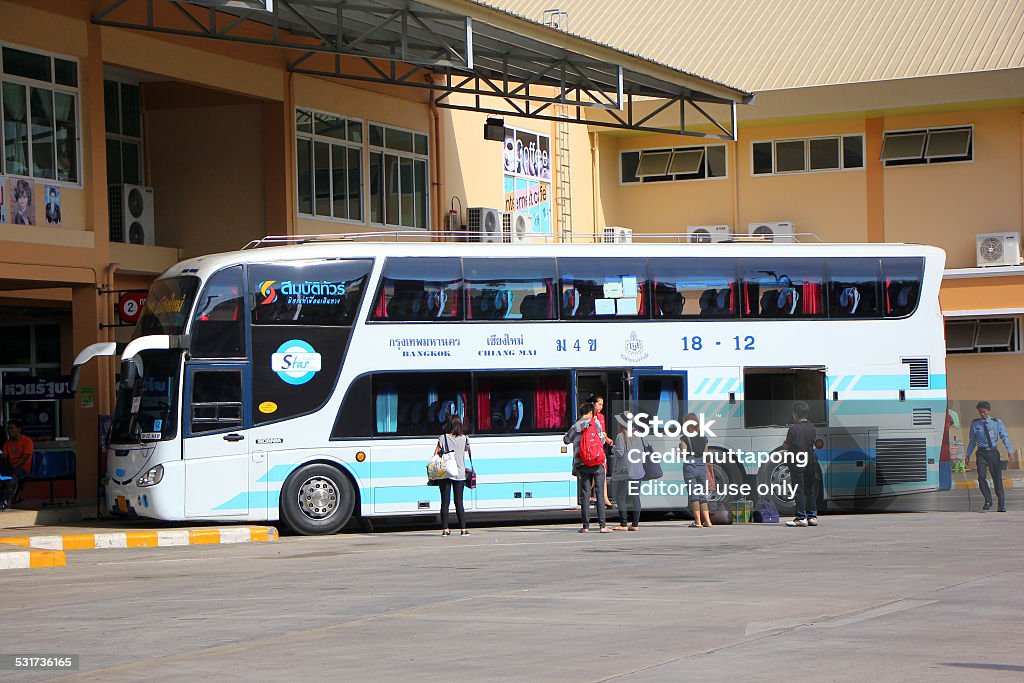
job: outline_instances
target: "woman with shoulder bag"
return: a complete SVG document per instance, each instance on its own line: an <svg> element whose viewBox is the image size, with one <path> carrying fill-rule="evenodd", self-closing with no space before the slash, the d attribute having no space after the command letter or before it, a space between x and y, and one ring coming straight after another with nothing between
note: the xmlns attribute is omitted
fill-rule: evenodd
<svg viewBox="0 0 1024 683"><path fill-rule="evenodd" d="M440 511L443 537L451 535L449 527L449 510L453 492L457 518L460 526L462 536L469 535L466 525L464 507L464 494L466 474L465 457L470 451L468 438L464 432L462 420L458 415L452 415L446 427L445 433L439 437L434 455L453 454L457 467L447 478L438 480L441 497L441 507Z"/></svg>
<svg viewBox="0 0 1024 683"><path fill-rule="evenodd" d="M640 436L627 436L627 430L623 427L616 436L612 450L611 479L616 502L619 510L619 525L612 531L638 531L641 508L639 494L630 492L631 485L637 492L639 483L645 478L644 464L649 449ZM621 425L627 424L627 418L624 414L617 417Z"/></svg>

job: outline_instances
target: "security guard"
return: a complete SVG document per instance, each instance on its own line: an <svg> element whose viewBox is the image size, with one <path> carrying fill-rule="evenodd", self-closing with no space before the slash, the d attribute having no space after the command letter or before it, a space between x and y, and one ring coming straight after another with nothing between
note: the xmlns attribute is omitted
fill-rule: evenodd
<svg viewBox="0 0 1024 683"><path fill-rule="evenodd" d="M975 405L980 417L973 420L970 427L970 440L966 453L965 462L969 464L970 457L976 446L978 455L977 466L979 487L985 499L983 509L987 510L992 507L992 497L986 477L986 469L991 470L997 498L999 512L1006 512L1000 456L997 446L1001 438L1008 454L1012 453L1012 446L1003 421L990 416L991 404L987 401L980 401Z"/></svg>

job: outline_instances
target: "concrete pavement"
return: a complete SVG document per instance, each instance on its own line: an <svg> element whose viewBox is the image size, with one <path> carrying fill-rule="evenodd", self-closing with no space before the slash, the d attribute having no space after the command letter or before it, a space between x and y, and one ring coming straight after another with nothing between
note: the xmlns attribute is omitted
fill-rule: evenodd
<svg viewBox="0 0 1024 683"><path fill-rule="evenodd" d="M833 515L815 530L753 525L697 530L675 521L644 524L639 534L577 534L571 525L498 526L474 530L472 536L441 538L435 530L416 529L315 538L285 537L276 544L187 548L68 551L69 567L56 572L7 572L0 630L4 651L81 654L82 670L68 680L194 680L198 677L270 680L321 675L359 680L656 681L742 678L746 680L1018 680L1024 671L1021 637L1024 495L1016 489L1008 513ZM38 680L55 674L16 674L16 680Z"/></svg>

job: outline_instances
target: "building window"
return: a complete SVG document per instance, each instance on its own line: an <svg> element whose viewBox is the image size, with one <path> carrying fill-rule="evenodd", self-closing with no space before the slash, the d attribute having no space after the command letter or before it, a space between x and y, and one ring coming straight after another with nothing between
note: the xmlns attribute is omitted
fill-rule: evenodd
<svg viewBox="0 0 1024 683"><path fill-rule="evenodd" d="M142 140L142 122L140 88L135 84L106 79L104 83L104 95L108 184L119 184L124 183L140 185L144 182Z"/></svg>
<svg viewBox="0 0 1024 683"><path fill-rule="evenodd" d="M298 211L300 215L361 222L363 218L362 188L363 126L361 121L331 114L296 108L297 169L298 187Z"/></svg>
<svg viewBox="0 0 1024 683"><path fill-rule="evenodd" d="M1021 339L1020 320L1016 318L981 318L977 319L953 318L947 320L945 324L946 351L950 354L991 353L1021 352Z"/></svg>
<svg viewBox="0 0 1024 683"><path fill-rule="evenodd" d="M6 46L2 46L2 103L4 146L3 173L10 175L75 183L79 183L78 120L78 66L76 61Z"/></svg>
<svg viewBox="0 0 1024 683"><path fill-rule="evenodd" d="M620 183L640 183L706 179L727 177L726 152L725 145L707 146L629 151L620 152Z"/></svg>
<svg viewBox="0 0 1024 683"><path fill-rule="evenodd" d="M375 124L369 124L370 163L370 222L388 226L426 229L428 225L429 207L429 163L427 134Z"/></svg>
<svg viewBox="0 0 1024 683"><path fill-rule="evenodd" d="M768 175L856 169L863 167L863 135L847 135L841 136L771 141L757 141L752 144L752 167L754 175Z"/></svg>
<svg viewBox="0 0 1024 683"><path fill-rule="evenodd" d="M939 128L888 132L884 133L881 159L886 167L965 161L973 161L973 127Z"/></svg>

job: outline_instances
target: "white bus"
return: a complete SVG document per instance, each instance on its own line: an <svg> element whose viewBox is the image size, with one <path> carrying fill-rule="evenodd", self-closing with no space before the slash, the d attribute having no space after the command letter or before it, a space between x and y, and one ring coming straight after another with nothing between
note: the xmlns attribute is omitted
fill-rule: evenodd
<svg viewBox="0 0 1024 683"><path fill-rule="evenodd" d="M605 395L609 413L628 408L677 419L691 410L717 420L709 450L769 452L781 446L794 399L808 400L818 430L823 499L852 501L949 487L943 444L946 406L943 327L938 298L945 253L934 247L893 244L503 244L409 241L389 232L390 238L266 238L237 252L194 258L175 266L154 282L132 340L124 349L100 343L80 353L76 367L96 355L121 355L123 361L107 463L106 504L111 511L167 520L281 520L301 534L333 533L354 517L437 514L439 490L426 484L425 465L447 416L462 415L471 438L479 484L465 499L468 511L569 510L577 504L577 487L562 436L589 393ZM731 484L783 482L788 468L727 457L714 465L719 491ZM646 509L686 508L685 495L645 500ZM681 479L681 465L665 465L665 480ZM783 513L790 501L774 496Z"/></svg>

